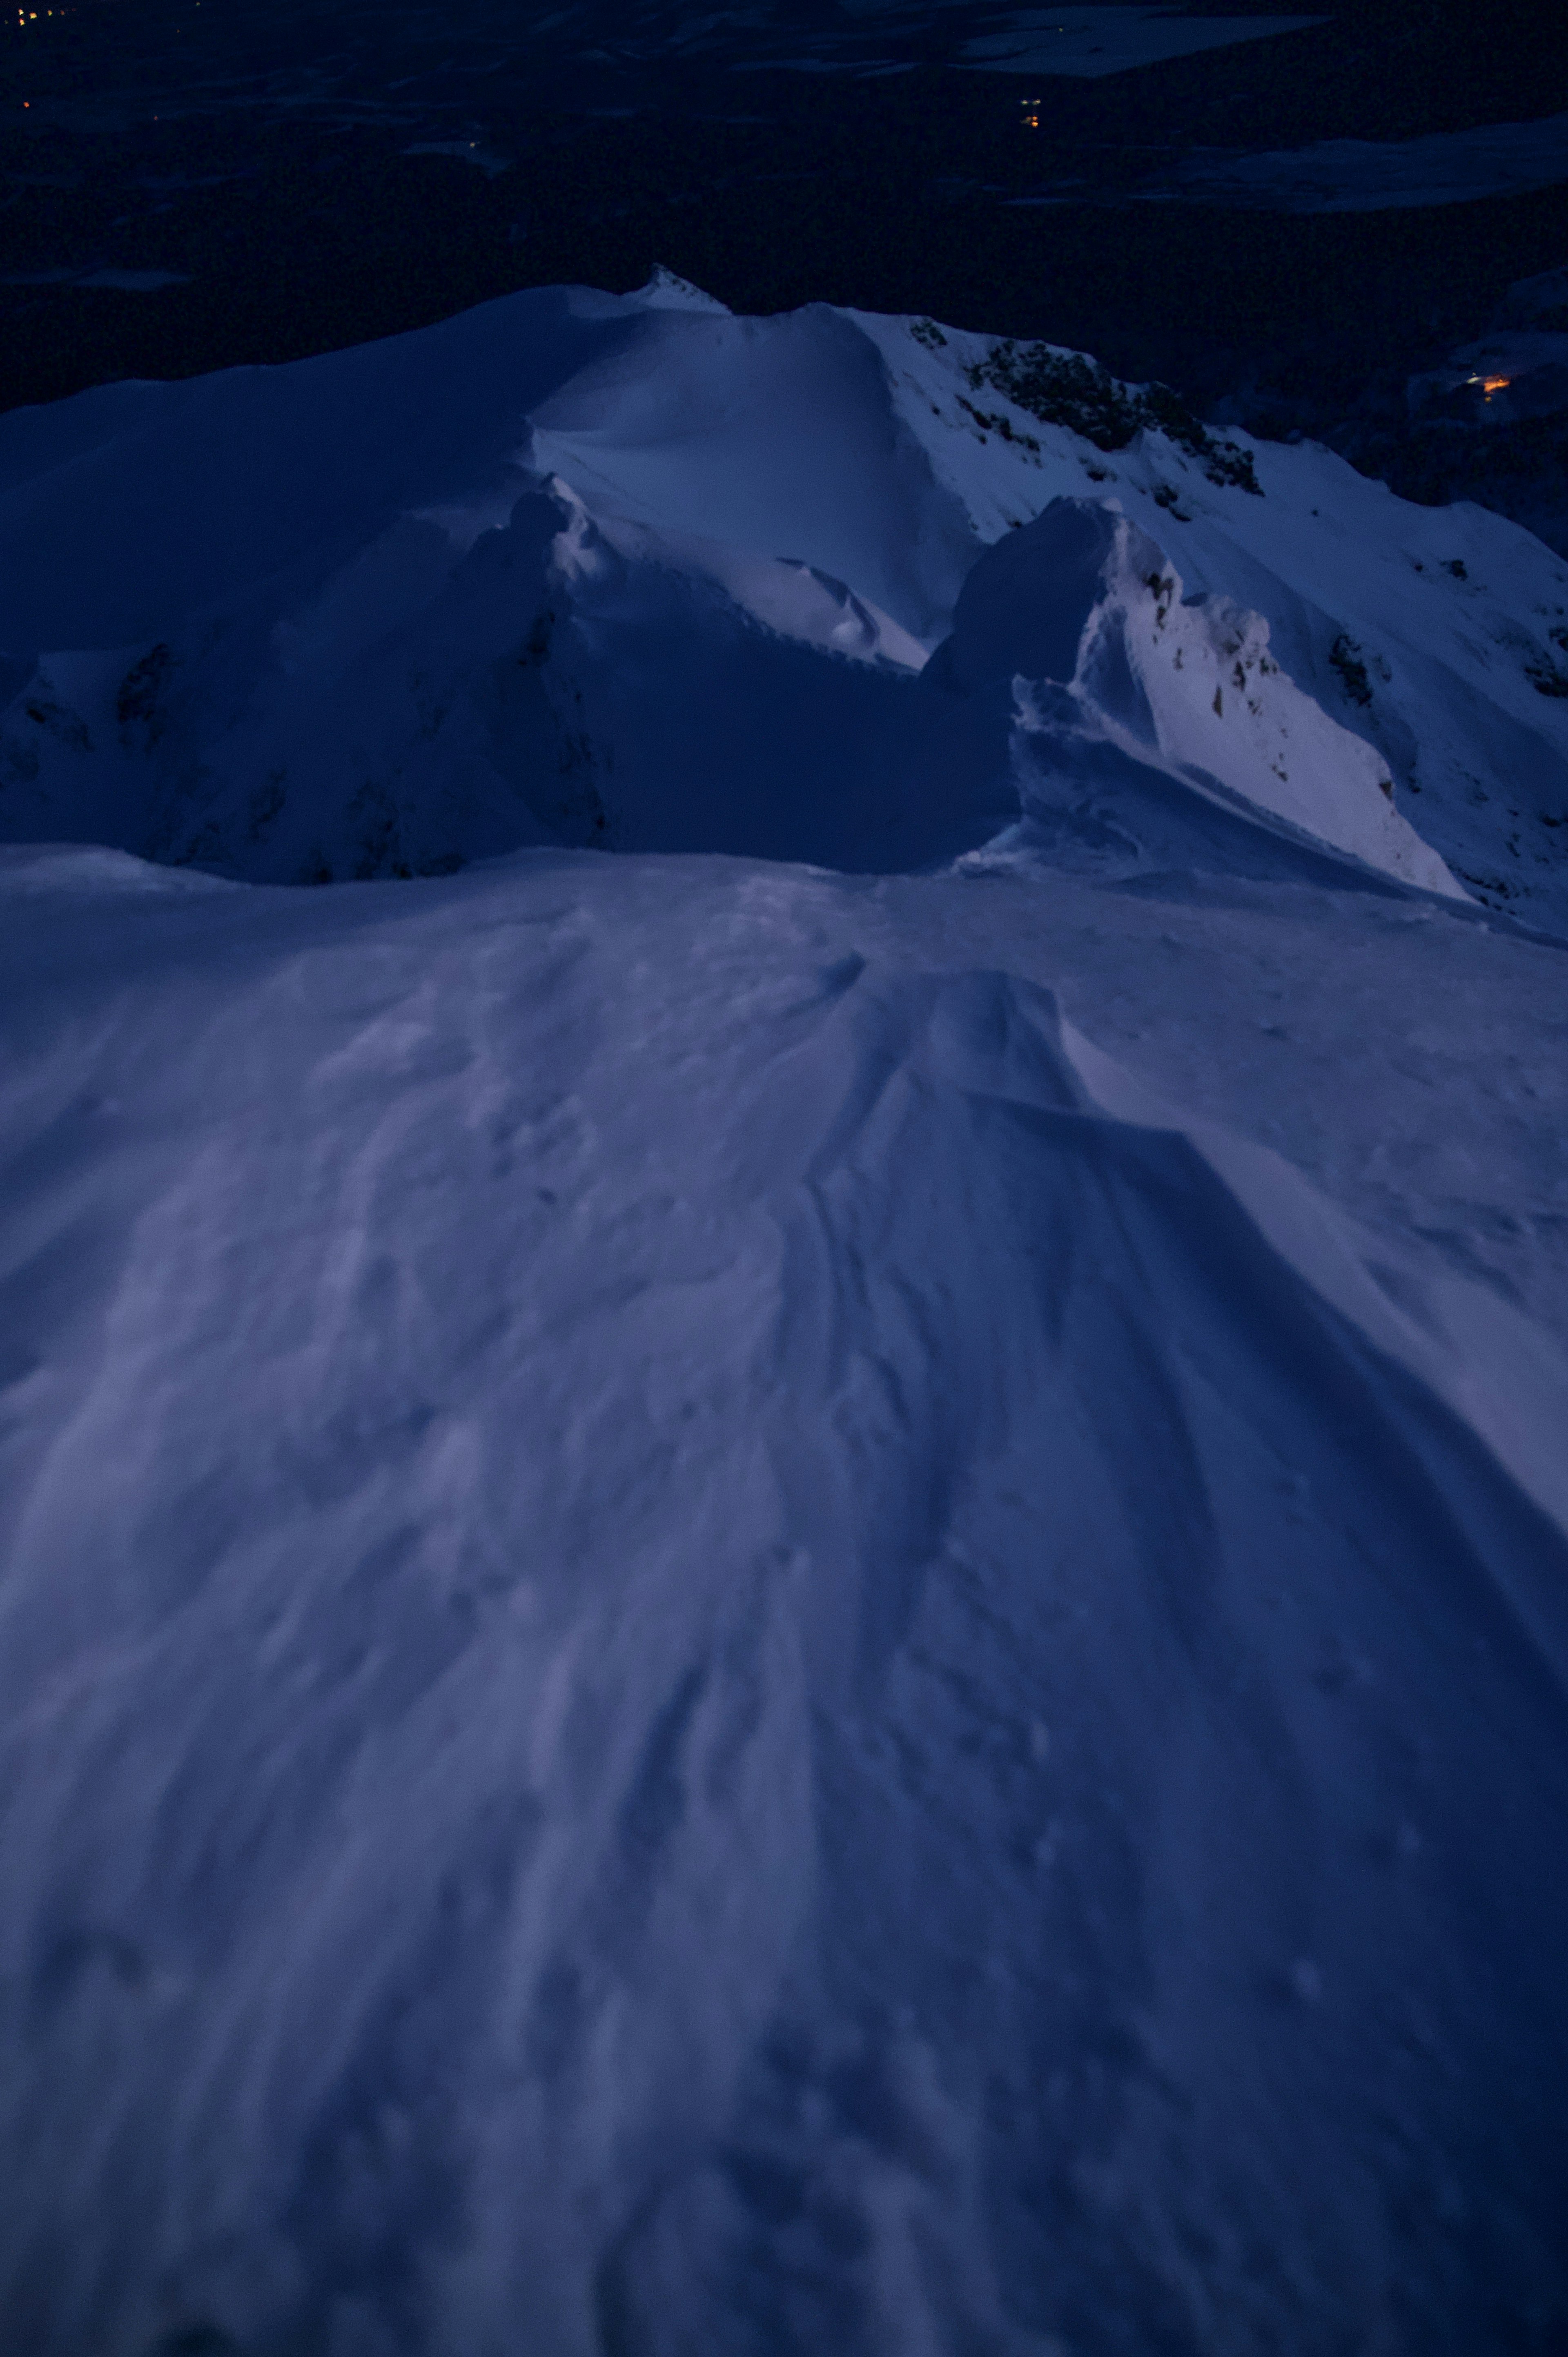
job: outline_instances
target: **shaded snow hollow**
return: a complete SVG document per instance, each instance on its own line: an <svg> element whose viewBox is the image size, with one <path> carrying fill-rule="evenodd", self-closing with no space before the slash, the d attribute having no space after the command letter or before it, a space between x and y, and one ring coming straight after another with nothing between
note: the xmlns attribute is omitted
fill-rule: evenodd
<svg viewBox="0 0 1568 2357"><path fill-rule="evenodd" d="M638 297L530 295L367 351L172 386L123 385L0 420L0 644L6 651L0 875L0 2345L13 2357L1555 2357L1568 2330L1568 1880L1555 1867L1568 1800L1568 1019L1557 560L1495 516L1407 509L1320 452L1255 446L1258 497L1152 428L1110 453L980 387L986 339L826 310L746 322L665 281Z"/></svg>

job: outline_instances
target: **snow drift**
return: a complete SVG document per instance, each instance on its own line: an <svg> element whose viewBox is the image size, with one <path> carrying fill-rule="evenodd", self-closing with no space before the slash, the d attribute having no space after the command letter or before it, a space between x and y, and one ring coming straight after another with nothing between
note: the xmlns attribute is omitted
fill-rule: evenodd
<svg viewBox="0 0 1568 2357"><path fill-rule="evenodd" d="M6 831L64 839L0 851L0 2338L4 2357L948 2357L1553 2356L1568 2329L1564 1811L1568 1804L1568 1082L1556 826L1564 708L1522 670L1552 662L1556 560L1496 518L1408 511L1312 451L1255 451L1260 497L1151 425L1113 450L997 393L979 338L830 312L745 323L664 285L638 298L530 296L371 351L181 386L123 386L2 421Z"/></svg>

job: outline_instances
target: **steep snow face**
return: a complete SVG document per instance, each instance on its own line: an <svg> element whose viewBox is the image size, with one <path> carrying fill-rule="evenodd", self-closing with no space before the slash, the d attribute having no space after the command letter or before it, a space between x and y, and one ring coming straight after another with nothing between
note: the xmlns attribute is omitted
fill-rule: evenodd
<svg viewBox="0 0 1568 2357"><path fill-rule="evenodd" d="M921 741L912 688L925 652L898 625L816 568L610 518L601 526L561 480L517 494L500 522L479 531L436 510L402 518L282 619L245 600L209 619L188 656L165 642L142 657L54 659L44 673L57 701L48 705L49 756L15 800L38 834L81 832L263 878L299 881L450 870L471 858L549 841L622 850L719 850L876 869L909 866L971 847L1017 812L1005 780L1006 716L993 715L938 769L942 735Z"/></svg>
<svg viewBox="0 0 1568 2357"><path fill-rule="evenodd" d="M1562 924L1568 919L1568 565L1520 527L1470 504L1434 511L1402 502L1321 448L1234 440L1253 461L1262 498L1210 479L1206 460L1157 429L1136 431L1123 446L1104 450L1069 424L1035 414L997 386L993 339L914 321L854 315L885 354L896 408L929 453L935 478L961 498L988 543L1063 494L1114 497L1157 538L1190 595L1228 597L1268 621L1271 655L1300 688L1381 755L1402 811L1466 888L1487 901ZM1084 408L1071 401L1054 406L1058 420Z"/></svg>
<svg viewBox="0 0 1568 2357"><path fill-rule="evenodd" d="M272 893L62 849L0 869L7 1161L0 1197L7 1385L0 1433L1 2343L29 2357L325 2349L564 2357L764 2349L789 2357L1333 2353L1378 2339L1396 2357L1548 2349L1568 2311L1563 2221L1568 1887L1552 1867L1568 1795L1562 956L1430 899L1262 884L1134 893L1041 871L875 885L758 865L542 854L434 883Z"/></svg>
<svg viewBox="0 0 1568 2357"><path fill-rule="evenodd" d="M73 811L79 829L148 842L164 855L283 881L440 871L531 842L625 850L720 850L885 872L1024 840L1052 856L1042 812L1079 808L1077 828L1115 842L1122 871L1170 863L1296 873L1294 849L1254 835L1270 817L1401 881L1456 892L1444 866L1392 810L1380 758L1295 690L1266 653L1267 625L1219 600L1187 606L1157 545L1107 507L1065 499L978 557L959 598L953 631L932 660L900 625L815 568L613 517L599 521L558 477L485 529L437 509L403 519L271 630L231 609L179 683L166 646L119 674L124 657L55 660L53 679L74 689L73 738L56 726L53 779L66 791L82 776L96 788Z"/></svg>
<svg viewBox="0 0 1568 2357"><path fill-rule="evenodd" d="M1216 830L1135 770L1155 770L1251 818L1262 812L1382 871L1430 889L1465 897L1442 861L1391 807L1391 782L1373 748L1338 726L1288 680L1270 655L1267 622L1212 596L1183 604L1180 582L1149 536L1108 507L1062 500L995 547L972 573L960 598L953 634L932 661L931 675L971 689L1006 676L1024 687L1016 744L1024 812L1029 820L1073 821L1080 847L1093 844L1096 866L1140 864L1148 849L1179 861L1186 817L1188 855L1201 865L1195 828L1203 827L1209 860L1226 866ZM1157 845L1137 842L1135 808L1165 803ZM1045 847L1063 848L1054 830Z"/></svg>
<svg viewBox="0 0 1568 2357"><path fill-rule="evenodd" d="M533 414L532 461L569 479L592 507L809 563L848 583L929 645L944 631L960 585L978 552L972 521L961 498L936 482L924 448L891 401L882 355L851 314L820 305L773 319L666 314L646 320L634 344L611 346L601 360L575 371Z"/></svg>
<svg viewBox="0 0 1568 2357"><path fill-rule="evenodd" d="M908 692L985 550L1061 499L1118 500L1186 592L1163 626L1173 677L1142 672L1154 744L1166 768L1395 874L1443 885L1409 828L1482 899L1568 921L1568 571L1523 532L1481 511L1408 509L1320 451L1245 445L1262 497L1155 425L1102 452L1070 409L1039 416L1002 390L991 339L817 307L780 320L740 320L663 276L635 298L557 290L513 297L415 336L278 371L242 371L189 384L118 386L0 421L0 834L79 838L275 880L424 872L533 842L720 849L885 869L972 850L1019 816L1020 783L1040 765L1005 753L1012 712L980 722ZM1207 705L1174 679L1176 651L1211 683ZM1373 770L1392 785L1394 810L1366 815Z"/></svg>

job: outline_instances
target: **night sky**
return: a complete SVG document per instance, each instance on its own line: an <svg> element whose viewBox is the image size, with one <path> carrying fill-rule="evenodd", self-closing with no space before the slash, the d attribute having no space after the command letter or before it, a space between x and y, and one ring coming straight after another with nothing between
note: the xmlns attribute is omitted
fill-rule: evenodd
<svg viewBox="0 0 1568 2357"><path fill-rule="evenodd" d="M1507 285L1568 257L1568 188L1559 186L1438 206L1312 215L1157 197L1191 150L1244 153L1341 138L1394 140L1535 117L1568 104L1568 16L1547 9L1360 0L1312 27L1091 80L961 70L951 60L1017 12L980 5L848 15L827 0L789 0L730 26L669 6L373 8L258 5L255 0L83 0L69 11L8 17L0 75L4 103L0 405L51 398L100 381L292 358L424 324L519 285L575 280L626 290L660 261L741 309L768 312L820 297L1090 348L1122 374L1163 377L1205 404L1241 395L1271 431L1350 413L1487 325ZM770 64L791 50L825 71Z"/></svg>

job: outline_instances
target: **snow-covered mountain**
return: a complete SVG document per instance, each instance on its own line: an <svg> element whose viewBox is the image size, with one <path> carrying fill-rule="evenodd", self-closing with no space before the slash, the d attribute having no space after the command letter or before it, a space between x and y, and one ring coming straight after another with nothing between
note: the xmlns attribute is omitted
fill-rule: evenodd
<svg viewBox="0 0 1568 2357"><path fill-rule="evenodd" d="M1553 2357L1568 2330L1568 1880L1558 1868L1568 1791L1568 569L1496 515L1408 508L1321 451L1226 440L1074 356L831 309L744 321L665 280L633 296L523 295L414 337L285 369L104 390L0 420L0 643L8 665L0 831L0 2350L5 2357Z"/></svg>
<svg viewBox="0 0 1568 2357"><path fill-rule="evenodd" d="M955 624L960 589L992 636L997 599L1053 616L1049 677L1060 689L1125 641L1147 706L1134 720L1108 684L1078 681L1074 742L1053 722L1047 800L1094 809L1101 791L1081 722L1184 781L1182 823L1205 827L1215 791L1402 875L1437 880L1434 851L1471 891L1542 917L1568 908L1568 565L1497 516L1406 506L1316 448L1216 442L1170 402L1133 396L1075 357L823 307L771 320L738 320L667 278L627 299L556 289L509 298L420 334L294 366L171 384L123 384L0 420L0 635L13 688L0 738L0 837L86 839L264 881L425 873L541 841L746 853L885 870L980 846L1039 789L1040 706L997 673L982 695L972 648L922 666ZM1058 565L1063 499L1126 513L1114 554Z"/></svg>

